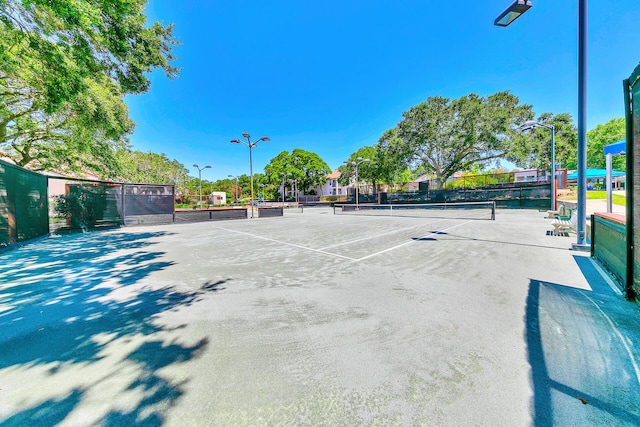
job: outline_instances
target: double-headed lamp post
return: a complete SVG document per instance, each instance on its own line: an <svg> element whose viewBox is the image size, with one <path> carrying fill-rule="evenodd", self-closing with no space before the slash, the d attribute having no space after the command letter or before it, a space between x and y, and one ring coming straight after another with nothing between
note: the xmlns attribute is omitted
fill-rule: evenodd
<svg viewBox="0 0 640 427"><path fill-rule="evenodd" d="M250 134L247 132L243 132L242 136L247 139L247 142L243 141L239 139L236 139L229 141L233 144L243 144L249 147L250 159L250 171L251 193L251 218L254 218L254 206L253 208L254 192L253 178L252 167L252 148L256 146L258 142L263 141L270 141L270 137L264 136L252 142L250 139Z"/></svg>
<svg viewBox="0 0 640 427"><path fill-rule="evenodd" d="M355 161L344 161L345 164L350 165L348 164L355 166L356 189L355 205L357 210L359 206L359 195L358 174L358 168L361 163L370 162L369 158L364 159L361 157L357 157Z"/></svg>
<svg viewBox="0 0 640 427"><path fill-rule="evenodd" d="M586 240L586 174L587 158L586 125L587 83L587 46L588 0L578 0L578 139L577 162L578 182L577 187L578 191L577 214L577 241L573 248L579 250L588 250L590 246ZM507 26L533 6L531 0L514 0L495 20L494 25L503 27Z"/></svg>
<svg viewBox="0 0 640 427"><path fill-rule="evenodd" d="M531 130L535 128L545 128L550 130L551 136L551 182L551 210L556 210L556 179L555 156L555 128L553 125L549 125L543 124L534 120L530 120L523 123L518 129L518 133L523 133Z"/></svg>
<svg viewBox="0 0 640 427"><path fill-rule="evenodd" d="M199 204L201 209L202 207L202 188L201 171L205 169L211 168L211 166L207 165L201 168L196 164L193 164L193 168L194 167L198 169L199 181Z"/></svg>

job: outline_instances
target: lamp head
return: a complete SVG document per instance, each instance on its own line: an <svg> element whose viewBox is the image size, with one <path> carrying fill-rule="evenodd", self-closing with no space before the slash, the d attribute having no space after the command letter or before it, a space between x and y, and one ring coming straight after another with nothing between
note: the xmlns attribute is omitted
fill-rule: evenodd
<svg viewBox="0 0 640 427"><path fill-rule="evenodd" d="M516 0L506 8L494 21L494 26L506 27L509 25L523 14L532 7L532 2L529 0Z"/></svg>
<svg viewBox="0 0 640 427"><path fill-rule="evenodd" d="M250 134L247 132L243 132L242 135L243 137L248 139L250 138Z"/></svg>
<svg viewBox="0 0 640 427"><path fill-rule="evenodd" d="M237 139L235 139L230 141L232 144L239 144L242 142Z"/></svg>
<svg viewBox="0 0 640 427"><path fill-rule="evenodd" d="M200 167L196 164L193 164L193 167L198 168Z"/></svg>
<svg viewBox="0 0 640 427"><path fill-rule="evenodd" d="M263 141L267 142L271 140L270 139L268 136L264 136L260 138L259 141Z"/></svg>
<svg viewBox="0 0 640 427"><path fill-rule="evenodd" d="M516 129L516 133L521 134L525 133L533 129L535 127L531 126L522 126Z"/></svg>
<svg viewBox="0 0 640 427"><path fill-rule="evenodd" d="M208 165L204 167L206 168L204 169L211 168L211 167L212 166Z"/></svg>

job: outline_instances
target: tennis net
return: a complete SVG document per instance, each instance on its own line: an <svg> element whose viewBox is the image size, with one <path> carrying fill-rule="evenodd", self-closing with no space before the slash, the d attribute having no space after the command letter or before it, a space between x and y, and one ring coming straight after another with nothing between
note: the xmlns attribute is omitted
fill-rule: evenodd
<svg viewBox="0 0 640 427"><path fill-rule="evenodd" d="M351 204L338 204L334 205L334 214L341 215L386 216L461 219L495 220L495 201L484 201L482 202L463 202L441 203L415 204L361 204L357 205Z"/></svg>

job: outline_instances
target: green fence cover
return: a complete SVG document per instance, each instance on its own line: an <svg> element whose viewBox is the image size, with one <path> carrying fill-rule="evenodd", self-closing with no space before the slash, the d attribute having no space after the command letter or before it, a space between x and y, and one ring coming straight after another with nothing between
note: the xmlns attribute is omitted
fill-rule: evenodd
<svg viewBox="0 0 640 427"><path fill-rule="evenodd" d="M0 248L15 243L48 234L47 177L7 163L0 161Z"/></svg>

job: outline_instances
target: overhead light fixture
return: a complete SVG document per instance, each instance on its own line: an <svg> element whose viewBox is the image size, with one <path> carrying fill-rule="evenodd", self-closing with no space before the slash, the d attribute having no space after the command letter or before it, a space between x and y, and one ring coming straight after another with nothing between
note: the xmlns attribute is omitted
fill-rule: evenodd
<svg viewBox="0 0 640 427"><path fill-rule="evenodd" d="M506 27L514 21L529 9L533 6L530 0L516 0L510 5L495 19L494 24L495 26Z"/></svg>

